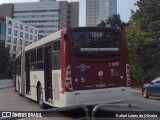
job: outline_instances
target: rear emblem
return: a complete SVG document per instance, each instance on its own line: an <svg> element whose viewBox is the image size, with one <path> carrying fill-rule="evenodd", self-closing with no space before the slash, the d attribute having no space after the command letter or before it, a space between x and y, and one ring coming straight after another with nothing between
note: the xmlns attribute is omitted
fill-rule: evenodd
<svg viewBox="0 0 160 120"><path fill-rule="evenodd" d="M78 78L77 79L76 77L75 82L78 82Z"/></svg>
<svg viewBox="0 0 160 120"><path fill-rule="evenodd" d="M98 74L101 78L103 75L103 71L99 71Z"/></svg>
<svg viewBox="0 0 160 120"><path fill-rule="evenodd" d="M81 64L80 66L80 70L83 71L87 70L86 69L86 65L85 64Z"/></svg>
<svg viewBox="0 0 160 120"><path fill-rule="evenodd" d="M80 71L86 71L88 67L89 68L91 67L84 65L86 64L82 64L79 66L77 66L75 67L80 69Z"/></svg>
<svg viewBox="0 0 160 120"><path fill-rule="evenodd" d="M85 82L85 81L84 77L81 77L81 82Z"/></svg>

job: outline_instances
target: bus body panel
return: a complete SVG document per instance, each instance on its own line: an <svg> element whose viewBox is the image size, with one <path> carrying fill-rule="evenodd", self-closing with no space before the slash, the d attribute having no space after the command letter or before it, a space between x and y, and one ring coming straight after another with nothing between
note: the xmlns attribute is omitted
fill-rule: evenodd
<svg viewBox="0 0 160 120"><path fill-rule="evenodd" d="M29 96L31 96L29 97L35 100L37 100L37 83L40 82L43 87L44 85L44 71L30 71L30 85L31 83L30 87L30 91L31 89L30 94L26 94ZM41 88L44 89L44 87Z"/></svg>
<svg viewBox="0 0 160 120"><path fill-rule="evenodd" d="M57 107L62 105L64 102L64 96L61 91L62 91L62 87L61 84L62 86L61 79L61 70L53 70L52 73L52 81L53 91L52 89L53 93L52 91L53 97L53 102L54 106L58 106Z"/></svg>
<svg viewBox="0 0 160 120"><path fill-rule="evenodd" d="M118 101L121 101L125 99L127 99L131 97L131 91L129 87L117 87L115 88L100 89L88 90L76 91L74 92L75 100L75 104L83 104L81 103L88 104L92 104L90 105L94 104L99 103Z"/></svg>
<svg viewBox="0 0 160 120"><path fill-rule="evenodd" d="M74 57L71 61L72 65L72 76L73 86L74 90L79 90L92 89L107 88L125 86L126 84L125 64L124 64L119 60L114 60L116 61L111 60L111 61L106 59L102 60L97 60L96 62L91 60L87 61L88 60L81 60L83 61L78 60L78 62Z"/></svg>
<svg viewBox="0 0 160 120"><path fill-rule="evenodd" d="M27 97L36 101L37 101L37 92L38 84L42 85L43 97L44 103L56 107L60 107L78 104L88 104L92 105L97 103L121 100L131 97L130 87L127 86L126 67L128 64L128 55L127 46L125 38L125 33L121 30L117 30L122 32L122 41L121 51L119 55L108 56L104 57L103 56L91 57L87 57L77 56L74 50L72 38L72 31L75 30L71 28L67 28L56 32L45 38L39 41L28 46L24 49L21 61L22 66L21 68L22 76L16 76L16 84L15 86L18 91L18 84L17 80L20 79L20 86L19 93L23 94ZM32 69L32 64L37 64L28 62L29 82L26 82L27 75L25 65L27 59L25 59L26 55L30 56L28 60L31 60L31 52L36 50L36 55L39 48L43 48L43 60L39 62L43 62L43 67L40 71L36 69ZM60 68L54 70L53 67L55 62L54 57L54 53L60 56ZM53 47L53 43L58 40L60 40L60 54L56 51L54 51ZM47 64L53 68L49 69L51 74L49 74L51 79L50 84L46 86L47 82L46 75L48 75L47 69L45 65ZM106 29L111 30L112 32L113 28L104 28L94 27L94 30L98 30L102 31ZM46 51L53 52L47 56L50 60L48 64L45 57L48 52ZM83 27L81 28L77 28L75 29L88 30L93 29L89 27ZM30 85L29 88L26 89L27 84ZM17 58L21 55L19 54L15 57ZM49 93L47 92L49 89ZM52 87L48 88L45 87Z"/></svg>

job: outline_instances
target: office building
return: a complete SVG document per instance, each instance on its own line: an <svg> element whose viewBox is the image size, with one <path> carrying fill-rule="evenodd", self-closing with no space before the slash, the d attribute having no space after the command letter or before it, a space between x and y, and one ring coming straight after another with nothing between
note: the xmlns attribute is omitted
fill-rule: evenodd
<svg viewBox="0 0 160 120"><path fill-rule="evenodd" d="M14 5L12 4L4 4L0 5L0 18L4 18L5 20L6 16L12 18L13 16L13 11Z"/></svg>
<svg viewBox="0 0 160 120"><path fill-rule="evenodd" d="M70 3L66 1L45 0L40 0L40 2L36 2L20 3L15 3L14 6L14 11L13 18L26 24L32 25L38 28L39 30L39 34L43 37L44 37L53 33L54 32L58 31L60 29L68 27L75 27L79 26L79 3L77 2L70 2Z"/></svg>
<svg viewBox="0 0 160 120"><path fill-rule="evenodd" d="M98 24L102 21L100 20L104 20L115 14L117 14L117 0L86 0L86 26L97 26L97 24Z"/></svg>
<svg viewBox="0 0 160 120"><path fill-rule="evenodd" d="M0 44L1 42L5 43L6 35L6 23L4 18L0 18Z"/></svg>
<svg viewBox="0 0 160 120"><path fill-rule="evenodd" d="M38 29L36 27L29 25L27 25L23 23L8 17L6 17L6 25L5 29L6 27L5 44L5 48L6 46L9 50L10 55L11 59L14 58L14 57L23 47L33 43L34 42L38 40Z"/></svg>

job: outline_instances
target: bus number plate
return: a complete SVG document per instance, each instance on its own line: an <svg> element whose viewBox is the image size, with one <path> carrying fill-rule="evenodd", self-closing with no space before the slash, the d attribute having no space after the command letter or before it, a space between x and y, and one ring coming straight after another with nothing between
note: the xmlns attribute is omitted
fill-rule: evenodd
<svg viewBox="0 0 160 120"><path fill-rule="evenodd" d="M106 83L100 83L95 85L97 86L95 87L100 87L98 88L102 87L106 87Z"/></svg>

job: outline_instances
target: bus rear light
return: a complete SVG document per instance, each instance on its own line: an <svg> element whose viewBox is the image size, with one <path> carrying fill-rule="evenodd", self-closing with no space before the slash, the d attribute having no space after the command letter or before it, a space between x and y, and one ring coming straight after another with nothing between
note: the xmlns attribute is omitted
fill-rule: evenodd
<svg viewBox="0 0 160 120"><path fill-rule="evenodd" d="M126 64L126 82L128 83L126 83L128 87L131 86L130 71L129 66L129 64Z"/></svg>
<svg viewBox="0 0 160 120"><path fill-rule="evenodd" d="M67 78L71 78L71 74L69 72L67 75Z"/></svg>
<svg viewBox="0 0 160 120"><path fill-rule="evenodd" d="M130 87L131 83L131 80L127 80L127 83Z"/></svg>
<svg viewBox="0 0 160 120"><path fill-rule="evenodd" d="M68 84L68 88L72 88L72 84Z"/></svg>
<svg viewBox="0 0 160 120"><path fill-rule="evenodd" d="M72 79L71 74L71 65L68 65L66 69L66 76L65 80L66 78L65 85L66 83L66 88L70 90L71 91L73 91Z"/></svg>
<svg viewBox="0 0 160 120"><path fill-rule="evenodd" d="M66 80L66 84L67 83L71 82L71 80Z"/></svg>

